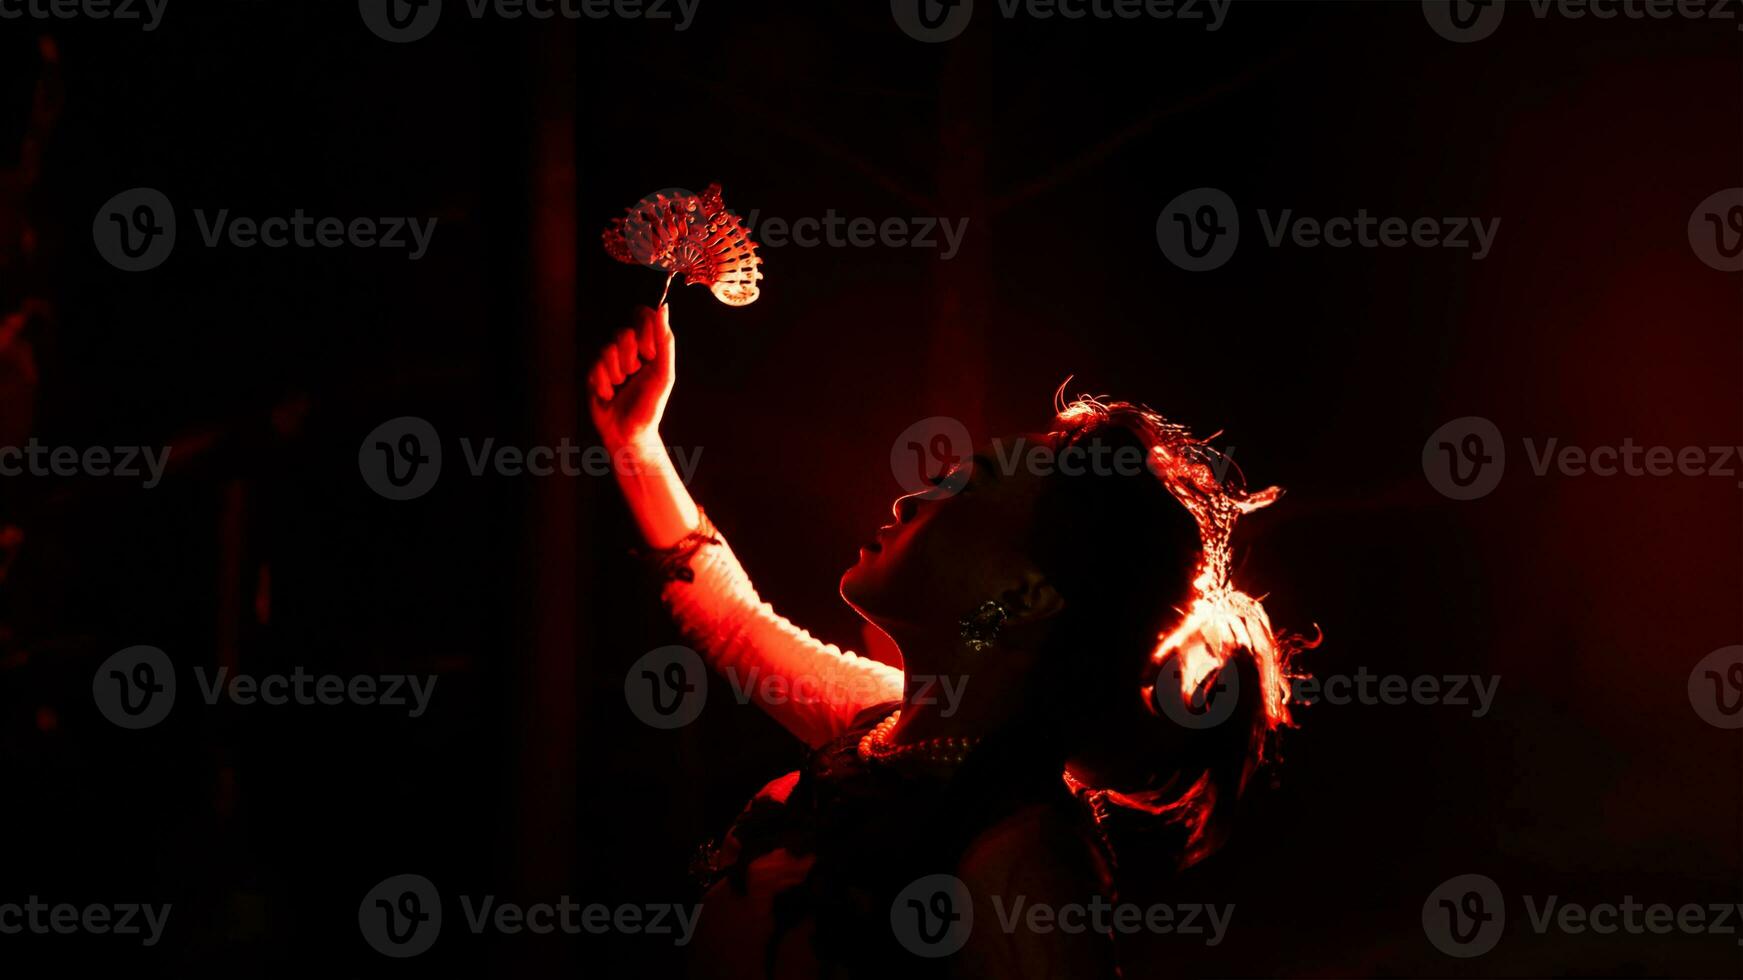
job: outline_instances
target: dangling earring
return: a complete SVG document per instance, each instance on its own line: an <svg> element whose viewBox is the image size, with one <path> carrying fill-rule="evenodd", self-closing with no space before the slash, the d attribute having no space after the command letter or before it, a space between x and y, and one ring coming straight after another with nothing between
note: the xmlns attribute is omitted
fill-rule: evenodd
<svg viewBox="0 0 1743 980"><path fill-rule="evenodd" d="M1008 615L1006 608L995 600L989 600L979 605L971 614L959 621L959 629L962 639L969 650L978 653L990 648L994 643Z"/></svg>

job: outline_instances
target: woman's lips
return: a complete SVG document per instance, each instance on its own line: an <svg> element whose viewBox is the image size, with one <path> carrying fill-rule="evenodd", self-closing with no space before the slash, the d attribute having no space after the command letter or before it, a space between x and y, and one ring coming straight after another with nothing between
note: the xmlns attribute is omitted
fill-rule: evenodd
<svg viewBox="0 0 1743 980"><path fill-rule="evenodd" d="M884 525L878 529L878 531L872 540L862 545L860 550L864 553L876 554L881 553L883 545L882 540L884 533L894 529L896 525Z"/></svg>

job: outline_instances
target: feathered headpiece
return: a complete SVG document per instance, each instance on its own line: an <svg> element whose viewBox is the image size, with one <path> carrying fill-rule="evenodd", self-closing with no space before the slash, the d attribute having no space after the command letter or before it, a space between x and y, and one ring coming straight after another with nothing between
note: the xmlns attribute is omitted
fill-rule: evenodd
<svg viewBox="0 0 1743 980"><path fill-rule="evenodd" d="M1153 712L1182 718L1172 707L1185 704L1204 711L1207 682L1243 653L1249 658L1262 688L1263 728L1233 787L1236 794L1271 750L1271 733L1293 724L1289 704L1294 654L1317 645L1320 640L1274 632L1261 601L1237 588L1231 581L1232 535L1237 518L1274 503L1283 493L1277 486L1251 492L1233 460L1209 444L1212 438L1196 439L1187 429L1142 406L1107 403L1091 395L1065 402L1063 385L1056 397L1056 425L1069 432L1115 422L1133 431L1147 446L1147 467L1194 518L1199 532L1200 550L1189 601L1175 627L1159 637L1151 653L1152 681L1141 693ZM1182 787L1177 780L1144 791L1124 792L1087 786L1067 773L1066 782L1089 801L1100 818L1110 803L1177 820L1188 832L1186 863L1192 863L1212 849L1208 823L1219 792L1217 780L1208 772ZM1236 673L1221 674L1233 684ZM1164 670L1170 660L1176 669Z"/></svg>

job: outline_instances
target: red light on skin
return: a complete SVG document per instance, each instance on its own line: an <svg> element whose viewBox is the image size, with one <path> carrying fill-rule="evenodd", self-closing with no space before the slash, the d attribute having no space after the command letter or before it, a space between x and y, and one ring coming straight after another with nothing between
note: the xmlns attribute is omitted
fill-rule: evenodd
<svg viewBox="0 0 1743 980"><path fill-rule="evenodd" d="M59 729L59 716L53 707L46 705L38 707L35 713L35 724L38 731L44 734L55 734Z"/></svg>

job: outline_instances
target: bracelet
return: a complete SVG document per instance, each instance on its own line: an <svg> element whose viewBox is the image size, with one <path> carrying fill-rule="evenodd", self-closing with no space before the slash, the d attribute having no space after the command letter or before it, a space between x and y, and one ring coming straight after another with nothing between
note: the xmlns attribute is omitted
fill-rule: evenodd
<svg viewBox="0 0 1743 980"><path fill-rule="evenodd" d="M698 507L699 520L695 528L670 547L661 549L651 548L634 548L631 553L647 561L653 568L660 582L681 581L693 584L695 576L690 564L695 555L705 546L723 544L717 530L702 509Z"/></svg>

